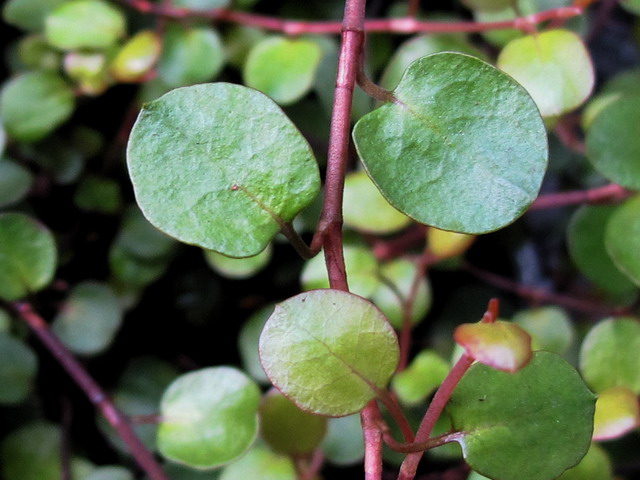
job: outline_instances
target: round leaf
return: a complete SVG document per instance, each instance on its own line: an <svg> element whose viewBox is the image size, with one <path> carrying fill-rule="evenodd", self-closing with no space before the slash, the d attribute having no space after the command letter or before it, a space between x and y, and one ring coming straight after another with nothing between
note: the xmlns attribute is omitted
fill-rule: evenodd
<svg viewBox="0 0 640 480"><path fill-rule="evenodd" d="M350 173L346 176L344 194L344 224L359 231L377 234L387 234L395 232L405 227L410 223L411 219L392 207L383 197L364 171Z"/></svg>
<svg viewBox="0 0 640 480"><path fill-rule="evenodd" d="M244 79L246 85L261 91L272 98L281 105L286 105L296 102L309 91L313 84L314 76L321 59L321 50L319 46L309 40L290 39L283 37L269 37L257 43L249 52L243 72Z"/></svg>
<svg viewBox="0 0 640 480"><path fill-rule="evenodd" d="M364 455L364 442L362 429L359 415L350 415L345 417L335 418L330 418L328 422L328 430L322 445L322 449L328 461L336 465L349 465L357 463L361 461Z"/></svg>
<svg viewBox="0 0 640 480"><path fill-rule="evenodd" d="M302 136L274 103L259 92L237 85L221 83L200 85L175 90L146 105L133 128L128 148L129 169L138 202L146 216L156 227L181 240L231 256L244 257L259 254L279 230L281 222L292 220L318 193L320 184L318 168L309 146Z"/></svg>
<svg viewBox="0 0 640 480"><path fill-rule="evenodd" d="M48 14L58 6L64 3L67 0L8 0L5 4L2 13L3 18L7 23L28 31L41 31L44 27L45 20Z"/></svg>
<svg viewBox="0 0 640 480"><path fill-rule="evenodd" d="M244 324L238 336L238 349L242 362L243 369L255 380L260 383L269 383L269 380L264 371L260 362L259 353L259 338L265 323L273 312L273 305L268 305L255 312Z"/></svg>
<svg viewBox="0 0 640 480"><path fill-rule="evenodd" d="M26 215L14 213L0 214L0 298L7 301L17 300L46 286L52 279L55 271L57 259L56 246L52 235L45 227Z"/></svg>
<svg viewBox="0 0 640 480"><path fill-rule="evenodd" d="M605 237L605 244L607 251L615 264L631 281L640 287L640 195L627 201L614 212L610 219L606 228Z"/></svg>
<svg viewBox="0 0 640 480"><path fill-rule="evenodd" d="M134 477L130 471L125 468L118 466L102 466L96 469L84 480L134 480Z"/></svg>
<svg viewBox="0 0 640 480"><path fill-rule="evenodd" d="M0 208L16 203L23 199L28 192L32 184L33 178L29 170L14 162L0 158Z"/></svg>
<svg viewBox="0 0 640 480"><path fill-rule="evenodd" d="M354 138L358 152L369 174L390 203L404 213L419 221L442 229L468 233L483 233L498 229L514 221L536 198L546 166L547 151L546 132L536 106L524 89L505 74L476 58L454 53L442 53L425 57L411 64L394 93L397 101L383 106L362 118L355 126Z"/></svg>
<svg viewBox="0 0 640 480"><path fill-rule="evenodd" d="M103 284L95 282L84 282L75 286L66 302L52 324L53 331L72 352L83 355L96 355L108 348L121 324L123 315L118 299L109 287Z"/></svg>
<svg viewBox="0 0 640 480"><path fill-rule="evenodd" d="M430 252L440 259L443 259L463 254L472 244L475 240L475 236L442 230L433 227L428 229L427 234L427 240Z"/></svg>
<svg viewBox="0 0 640 480"><path fill-rule="evenodd" d="M407 369L395 375L392 381L393 389L404 404L414 405L423 402L429 395L433 393L446 377L450 370L450 364L435 352L431 350L424 350L416 356Z"/></svg>
<svg viewBox="0 0 640 480"><path fill-rule="evenodd" d="M454 337L457 343L464 347L467 354L479 362L505 372L516 372L524 367L529 361L532 355L531 344L531 338L527 332L517 325L502 321L491 323L482 322L471 324L464 324L457 327L454 333Z"/></svg>
<svg viewBox="0 0 640 480"><path fill-rule="evenodd" d="M158 59L162 48L161 40L155 32L146 30L138 33L134 36L120 49L110 65L110 72L119 82L135 82L141 80L144 75L152 68Z"/></svg>
<svg viewBox="0 0 640 480"><path fill-rule="evenodd" d="M47 17L45 27L45 34L48 42L52 45L63 50L85 49L103 49L112 45L126 33L126 20L121 11L109 3L99 0L72 0L62 4Z"/></svg>
<svg viewBox="0 0 640 480"><path fill-rule="evenodd" d="M554 30L516 39L512 41L503 49L498 58L498 67L510 75L528 90L544 117L554 117L570 111L579 106L587 99L593 88L595 80L594 69L588 52L583 42L575 33L564 30Z"/></svg>
<svg viewBox="0 0 640 480"><path fill-rule="evenodd" d="M224 65L224 51L219 35L214 29L207 27L187 28L177 25L170 25L164 37L162 53L158 65L158 73L160 77L168 86L176 87L204 82L210 80L217 75Z"/></svg>
<svg viewBox="0 0 640 480"><path fill-rule="evenodd" d="M585 380L594 391L599 392L617 386L626 387L636 394L640 394L640 370L638 366L638 353L640 349L640 323L632 318L621 317L602 321L592 328L585 338L583 342L580 354L580 367Z"/></svg>
<svg viewBox="0 0 640 480"><path fill-rule="evenodd" d="M213 468L227 463L241 456L251 445L256 437L258 429L257 411L260 398L260 390L245 374L231 367L211 367L188 373L175 380L164 393L160 406L162 421L159 427L157 441L160 452L169 459L198 468Z"/></svg>
<svg viewBox="0 0 640 480"><path fill-rule="evenodd" d="M226 277L236 279L242 279L251 277L264 268L270 262L272 255L272 248L270 243L265 249L256 256L244 258L235 258L226 256L211 250L204 250L205 259L208 265L215 271Z"/></svg>
<svg viewBox="0 0 640 480"><path fill-rule="evenodd" d="M548 306L525 310L518 312L513 318L513 322L521 327L531 335L532 339L532 348L535 350L544 350L559 354L564 354L572 344L574 336L574 329L569 317L565 311L558 307Z"/></svg>
<svg viewBox="0 0 640 480"><path fill-rule="evenodd" d="M32 142L42 139L70 117L74 109L74 95L70 86L59 76L55 73L42 71L34 71L19 76L10 81L4 86L0 95L0 116L8 134L17 140L23 142Z"/></svg>
<svg viewBox="0 0 640 480"><path fill-rule="evenodd" d="M0 331L0 386L0 404L12 404L20 402L25 399L31 390L33 381L37 370L38 364L37 356L30 348L18 340L10 336L6 333Z"/></svg>
<svg viewBox="0 0 640 480"><path fill-rule="evenodd" d="M559 356L546 352L537 352L528 366L514 374L499 371L481 364L473 365L456 388L447 408L452 418L454 428L462 433L460 442L465 459L474 470L495 480L547 480L559 476L564 470L577 464L589 448L592 433L595 398L585 385L577 372Z"/></svg>
<svg viewBox="0 0 640 480"><path fill-rule="evenodd" d="M599 441L613 439L622 436L631 431L640 425L640 407L637 396L631 391L624 387L613 387L600 393L597 400L594 421L594 428L593 439Z"/></svg>
<svg viewBox="0 0 640 480"><path fill-rule="evenodd" d="M262 437L274 451L293 456L311 453L319 446L326 432L327 418L311 414L301 410L288 399L278 392L271 390L263 399L260 409L260 429Z"/></svg>
<svg viewBox="0 0 640 480"><path fill-rule="evenodd" d="M380 311L369 302L358 296L340 291L327 289L302 293L278 305L266 324L260 339L260 353L263 366L273 384L300 407L311 412L331 416L341 416L358 412L386 386L399 361L399 350L396 335Z"/></svg>
<svg viewBox="0 0 640 480"><path fill-rule="evenodd" d="M557 480L614 480L613 470L610 459L604 449L596 443L592 443L590 448L585 457L581 460L579 464L563 473Z"/></svg>
<svg viewBox="0 0 640 480"><path fill-rule="evenodd" d="M249 479L272 480L296 480L298 477L292 460L288 457L274 453L263 447L255 447L239 460L230 465L223 470L220 480L245 480Z"/></svg>
<svg viewBox="0 0 640 480"><path fill-rule="evenodd" d="M624 95L609 104L596 116L587 132L586 141L587 157L599 173L614 182L631 189L640 189L640 137L637 133L636 127L640 122L640 94Z"/></svg>

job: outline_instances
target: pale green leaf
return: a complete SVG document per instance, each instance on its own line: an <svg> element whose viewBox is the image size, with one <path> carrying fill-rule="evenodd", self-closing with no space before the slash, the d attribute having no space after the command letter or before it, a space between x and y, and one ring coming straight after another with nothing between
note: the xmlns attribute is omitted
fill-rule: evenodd
<svg viewBox="0 0 640 480"><path fill-rule="evenodd" d="M450 364L435 352L431 350L423 350L415 357L407 368L401 372L397 373L392 380L392 386L398 397L403 404L414 405L423 402L440 385L450 371Z"/></svg>
<svg viewBox="0 0 640 480"><path fill-rule="evenodd" d="M28 31L41 31L44 27L44 23L47 16L50 12L60 5L66 2L66 0L8 0L4 5L2 13L3 18L7 23Z"/></svg>
<svg viewBox="0 0 640 480"><path fill-rule="evenodd" d="M534 308L520 311L513 317L513 322L521 327L531 335L532 339L532 346L533 350L544 350L559 354L564 354L572 344L575 334L573 325L567 313L559 307L552 306Z"/></svg>
<svg viewBox="0 0 640 480"><path fill-rule="evenodd" d="M322 449L328 461L333 464L342 466L355 464L361 461L364 455L364 442L362 429L359 415L351 415L343 417L329 419L327 433L322 444Z"/></svg>
<svg viewBox="0 0 640 480"><path fill-rule="evenodd" d="M596 443L592 443L591 447L585 456L578 465L568 470L559 477L558 480L613 480L614 476L611 461L605 450Z"/></svg>
<svg viewBox="0 0 640 480"><path fill-rule="evenodd" d="M17 163L0 157L0 208L8 206L19 202L26 196L33 182L33 177L29 170Z"/></svg>
<svg viewBox="0 0 640 480"><path fill-rule="evenodd" d="M215 271L226 277L234 279L242 279L252 277L265 267L270 262L272 255L272 248L270 243L265 249L256 256L243 258L235 258L226 256L211 250L205 250L203 251L207 264Z"/></svg>
<svg viewBox="0 0 640 480"><path fill-rule="evenodd" d="M263 447L255 447L239 460L228 466L223 470L219 480L246 480L250 479L271 480L296 480L298 477L292 460L286 456L274 453Z"/></svg>

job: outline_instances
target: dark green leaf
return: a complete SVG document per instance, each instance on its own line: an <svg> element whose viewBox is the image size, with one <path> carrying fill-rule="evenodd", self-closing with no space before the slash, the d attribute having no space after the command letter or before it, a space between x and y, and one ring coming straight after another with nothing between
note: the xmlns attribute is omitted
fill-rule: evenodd
<svg viewBox="0 0 640 480"><path fill-rule="evenodd" d="M81 209L103 213L116 213L121 206L122 200L119 184L115 181L107 178L90 175L83 179L75 193L74 200L77 206Z"/></svg>
<svg viewBox="0 0 640 480"><path fill-rule="evenodd" d="M33 178L30 172L19 164L0 157L0 208L16 203L23 199L28 192L33 182Z"/></svg>
<svg viewBox="0 0 640 480"><path fill-rule="evenodd" d="M0 329L0 386L0 404L12 404L20 402L25 399L31 390L38 366L38 360L34 352L27 346Z"/></svg>

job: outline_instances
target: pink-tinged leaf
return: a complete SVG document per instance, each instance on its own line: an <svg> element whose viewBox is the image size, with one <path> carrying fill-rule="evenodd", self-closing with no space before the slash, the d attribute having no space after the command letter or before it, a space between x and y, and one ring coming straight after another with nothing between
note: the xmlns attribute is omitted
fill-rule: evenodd
<svg viewBox="0 0 640 480"><path fill-rule="evenodd" d="M531 338L527 332L517 325L502 321L497 321L493 323L486 323L464 324L457 327L454 334L455 341L465 348L467 354L479 362L500 370L513 373L527 365L532 356L531 343Z"/></svg>
<svg viewBox="0 0 640 480"><path fill-rule="evenodd" d="M634 429L640 426L640 407L638 397L631 391L624 387L614 387L604 391L599 394L596 404L596 409L594 419L594 428L593 439L598 441L614 439L622 436Z"/></svg>

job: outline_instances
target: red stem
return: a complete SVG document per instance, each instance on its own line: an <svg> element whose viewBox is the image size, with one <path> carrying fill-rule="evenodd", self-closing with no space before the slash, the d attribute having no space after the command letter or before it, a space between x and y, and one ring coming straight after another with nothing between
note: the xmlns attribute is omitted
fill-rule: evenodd
<svg viewBox="0 0 640 480"><path fill-rule="evenodd" d="M365 475L365 480L381 480L383 471L382 455L383 441L383 433L380 426L384 423L380 412L375 400L372 400L361 413L361 423L364 437L365 453L364 465Z"/></svg>
<svg viewBox="0 0 640 480"><path fill-rule="evenodd" d="M62 343L51 331L44 319L36 314L29 303L16 303L12 305L19 315L27 324L51 354L63 367L76 383L85 393L91 402L112 426L120 437L125 443L138 464L145 472L151 480L169 480L162 468L151 453L138 438L126 418L115 406L102 389L73 356Z"/></svg>
<svg viewBox="0 0 640 480"><path fill-rule="evenodd" d="M283 33L289 35L296 35L318 33L338 34L342 32L343 23L332 21L298 21L278 18L227 9L193 10L162 5L153 3L147 0L119 0L138 11L176 19L199 18L245 25ZM551 20L565 20L583 13L583 8L572 6L553 9L527 16L504 21L492 22L475 22L471 21L455 22L430 22L420 21L410 16L390 19L375 19L364 22L361 30L368 32L379 32L403 34L424 33L480 32L492 30L509 29L519 29L527 31L534 25Z"/></svg>
<svg viewBox="0 0 640 480"><path fill-rule="evenodd" d="M540 195L531 206L529 210L537 210L574 205L588 204L615 203L621 202L635 193L617 184L610 184L587 190L580 190Z"/></svg>
<svg viewBox="0 0 640 480"><path fill-rule="evenodd" d="M429 406L416 435L415 443L420 444L428 441L432 431L437 421L442 413L454 390L466 372L472 364L474 360L466 354L463 354L443 382L436 392ZM403 462L398 476L398 480L412 480L415 476L423 452L409 453Z"/></svg>

